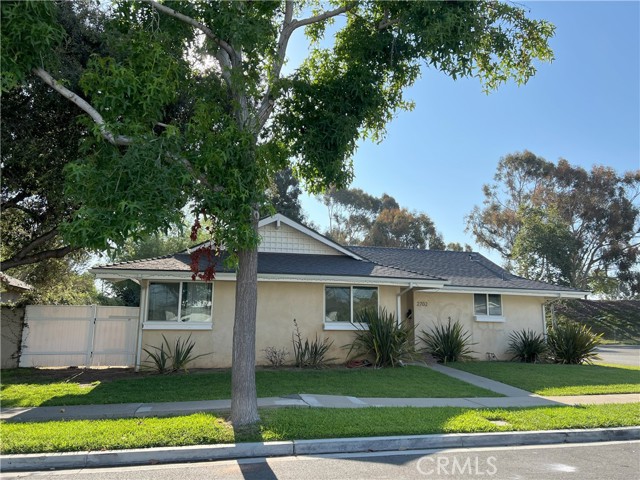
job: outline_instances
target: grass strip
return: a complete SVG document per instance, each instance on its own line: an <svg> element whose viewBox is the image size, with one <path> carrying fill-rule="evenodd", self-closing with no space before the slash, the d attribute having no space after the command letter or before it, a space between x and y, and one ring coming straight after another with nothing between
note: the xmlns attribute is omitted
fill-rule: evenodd
<svg viewBox="0 0 640 480"><path fill-rule="evenodd" d="M30 376L28 371L11 371L3 375L0 396L3 407L21 407L129 403L164 402L226 399L231 398L231 371L165 375L141 375L134 378L84 384L77 381L61 382L51 382ZM476 397L501 396L495 393L446 376L427 368L410 366L404 368L386 369L356 369L336 368L321 370L294 369L260 370L256 372L258 397L284 396L298 393L379 397L419 398L424 397Z"/></svg>
<svg viewBox="0 0 640 480"><path fill-rule="evenodd" d="M195 414L183 417L79 421L59 421L40 423L1 423L2 454L33 453L138 448L260 441L447 433L462 433L615 427L640 425L640 403L625 404L499 409L469 409L448 407L414 408L312 409L290 408L262 410L260 427L253 432L235 434L225 417L211 414ZM507 424L492 423L498 420Z"/></svg>
<svg viewBox="0 0 640 480"><path fill-rule="evenodd" d="M640 393L640 368L631 366L613 365L573 365L551 364L531 364L511 362L460 362L447 365L455 368L501 382L541 395L556 396L609 394Z"/></svg>

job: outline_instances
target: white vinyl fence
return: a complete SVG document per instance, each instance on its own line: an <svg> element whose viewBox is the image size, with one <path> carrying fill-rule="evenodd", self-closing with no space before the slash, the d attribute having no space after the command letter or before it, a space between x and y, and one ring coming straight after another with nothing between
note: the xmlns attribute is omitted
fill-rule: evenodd
<svg viewBox="0 0 640 480"><path fill-rule="evenodd" d="M21 359L20 357L19 367L91 366L134 366L138 331L139 311L138 307L100 306L49 306L35 305L26 307Z"/></svg>

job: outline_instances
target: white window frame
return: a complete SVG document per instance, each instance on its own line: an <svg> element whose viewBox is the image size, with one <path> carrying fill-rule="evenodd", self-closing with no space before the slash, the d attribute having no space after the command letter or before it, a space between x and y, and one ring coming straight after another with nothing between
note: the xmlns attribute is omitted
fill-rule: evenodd
<svg viewBox="0 0 640 480"><path fill-rule="evenodd" d="M503 323L507 321L504 315L503 295L498 293L475 293L471 295L472 306L472 310L475 321L480 322L486 322ZM500 300L501 315L489 314L489 302L488 295L495 295L499 296ZM483 295L485 298L487 313L479 315L475 313L475 295Z"/></svg>
<svg viewBox="0 0 640 480"><path fill-rule="evenodd" d="M180 321L181 316L183 284L196 282L161 280L148 280L146 287L146 292L144 306L144 315L143 330L211 330L213 327L214 286L211 281L211 319L207 322L184 322ZM178 313L176 320L152 321L148 321L150 293L150 288L153 283L158 284L179 284L178 307Z"/></svg>
<svg viewBox="0 0 640 480"><path fill-rule="evenodd" d="M322 316L324 330L348 331L368 329L369 328L367 323L353 322L354 317L353 296L353 288L375 288L377 293L377 309L379 312L380 304L380 291L378 286L366 285L345 285L325 284L323 287L323 300L322 307L323 311ZM350 322L343 321L326 322L326 288L350 288Z"/></svg>

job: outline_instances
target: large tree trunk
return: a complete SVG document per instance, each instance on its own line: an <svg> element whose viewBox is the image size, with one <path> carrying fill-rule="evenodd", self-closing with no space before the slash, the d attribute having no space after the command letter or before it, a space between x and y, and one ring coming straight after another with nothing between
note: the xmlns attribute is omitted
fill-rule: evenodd
<svg viewBox="0 0 640 480"><path fill-rule="evenodd" d="M255 378L256 315L257 311L257 267L258 255L257 248L249 250L243 250L238 253L239 264L237 274L236 286L235 317L233 334L231 422L235 427L254 424L260 420L257 407L257 396ZM257 229L257 220L254 220L254 228Z"/></svg>

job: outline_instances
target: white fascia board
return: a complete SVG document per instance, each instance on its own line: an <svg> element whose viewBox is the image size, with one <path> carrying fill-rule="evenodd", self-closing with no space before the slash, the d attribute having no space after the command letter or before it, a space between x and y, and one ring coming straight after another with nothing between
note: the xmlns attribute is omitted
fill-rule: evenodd
<svg viewBox="0 0 640 480"><path fill-rule="evenodd" d="M325 284L329 283L334 284L382 285L389 286L406 286L410 285L417 288L440 288L444 285L442 281L421 280L397 278L370 277L362 276L330 276L308 275L267 274L258 274L258 281L281 282L320 283Z"/></svg>
<svg viewBox="0 0 640 480"><path fill-rule="evenodd" d="M280 222L318 241L331 248L343 254L358 260L363 260L363 258L348 250L337 243L330 240L305 226L294 221L279 213L263 219L259 221L258 228L276 222Z"/></svg>
<svg viewBox="0 0 640 480"><path fill-rule="evenodd" d="M115 281L121 281L129 279L134 281L147 280L156 280L160 279L169 280L191 280L192 272L156 271L131 269L129 270L124 269L120 270L110 269L93 268L88 271L100 279Z"/></svg>
<svg viewBox="0 0 640 480"><path fill-rule="evenodd" d="M583 298L591 293L584 291L572 291L521 289L498 288L445 286L437 289L428 289L418 290L419 292L430 293L468 293L491 294L531 296L554 298Z"/></svg>
<svg viewBox="0 0 640 480"><path fill-rule="evenodd" d="M405 286L410 285L416 288L440 289L444 286L442 281L433 280L425 280L355 276L330 276L308 275L274 274L258 274L258 281L263 282L275 282L348 284L398 286ZM114 271L110 269L102 269L96 268L89 271L98 278L105 280L120 281L128 279L138 280L152 280L187 281L191 280L191 272L176 272L125 270ZM221 281L236 281L236 275L232 273L216 273L214 280Z"/></svg>

